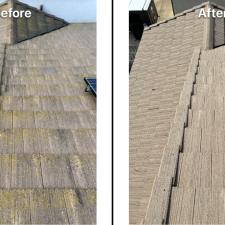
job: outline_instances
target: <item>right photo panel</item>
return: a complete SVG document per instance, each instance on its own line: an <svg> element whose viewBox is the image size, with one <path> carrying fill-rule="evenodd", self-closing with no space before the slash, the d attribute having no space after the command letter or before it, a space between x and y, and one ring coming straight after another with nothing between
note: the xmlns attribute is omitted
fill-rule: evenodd
<svg viewBox="0 0 225 225"><path fill-rule="evenodd" d="M197 0L129 0L129 121L129 225L170 224L225 224L225 98L225 0L215 0L211 1Z"/></svg>

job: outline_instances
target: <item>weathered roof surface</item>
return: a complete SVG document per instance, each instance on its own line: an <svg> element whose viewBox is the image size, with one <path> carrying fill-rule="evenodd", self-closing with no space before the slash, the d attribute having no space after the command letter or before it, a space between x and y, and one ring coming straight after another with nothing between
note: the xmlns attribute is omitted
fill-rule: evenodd
<svg viewBox="0 0 225 225"><path fill-rule="evenodd" d="M96 70L96 24L72 24L58 30L15 45L7 46L1 80L0 141L0 224L96 224L96 99L92 94L84 92L86 85L83 79L86 76L95 76ZM4 51L0 50L2 56Z"/></svg>
<svg viewBox="0 0 225 225"><path fill-rule="evenodd" d="M167 143L170 130L179 101L180 95L192 56L193 50L196 46L203 46L206 20L198 18L199 9L196 8L179 16L155 25L150 28L145 30L134 62L130 76L130 224L140 224L144 220L148 205L154 180L158 173L164 148Z"/></svg>
<svg viewBox="0 0 225 225"><path fill-rule="evenodd" d="M225 119L225 93L224 89L225 83L224 79L225 73L224 69L225 65L225 46L208 51L202 51L200 59L198 72L196 75L196 82L194 85L194 92L191 98L191 105L188 114L188 125L185 129L184 134L184 145L183 150L179 155L179 165L177 171L178 177L176 187L172 187L172 191L168 224L224 224L225 220L224 209L225 211L224 196L225 198L224 181L225 173L224 169L225 163L224 159L225 151L225 133L224 131L225 127L224 123Z"/></svg>

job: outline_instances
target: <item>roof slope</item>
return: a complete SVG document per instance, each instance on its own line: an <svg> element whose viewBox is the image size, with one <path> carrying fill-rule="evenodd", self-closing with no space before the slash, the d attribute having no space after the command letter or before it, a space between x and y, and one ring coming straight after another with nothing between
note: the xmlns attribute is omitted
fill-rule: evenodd
<svg viewBox="0 0 225 225"><path fill-rule="evenodd" d="M84 91L86 86L83 79L84 76L95 76L96 60L96 24L71 24L61 29L12 46L7 46L1 81L0 112L0 165L1 169L0 180L0 224L96 224L96 97Z"/></svg>
<svg viewBox="0 0 225 225"><path fill-rule="evenodd" d="M199 7L168 21L157 24L145 30L134 62L130 76L130 224L138 224L142 222L145 216L150 196L153 183L159 169L163 152L168 140L171 124L173 121L186 75L193 51L194 47L199 46L203 46L204 42L205 26L204 19L198 19Z"/></svg>
<svg viewBox="0 0 225 225"><path fill-rule="evenodd" d="M224 124L224 68L225 48L221 47L208 51L202 51L195 49L180 99L173 125L170 134L169 140L164 152L159 172L155 182L144 222L144 224L224 224Z"/></svg>
<svg viewBox="0 0 225 225"><path fill-rule="evenodd" d="M224 224L225 220L224 212L225 208L224 201L225 192L224 187L224 181L225 173L224 169L225 163L224 159L225 151L225 134L224 130L225 112L225 89L224 91L225 82L224 78L225 74L225 46L208 51L203 51L200 58L199 68L196 77L196 82L194 85L194 92L191 98L192 103L188 115L188 125L185 129L184 134L184 145L182 153L179 154L179 163L177 171L178 177L176 187L172 188L169 217L167 224Z"/></svg>

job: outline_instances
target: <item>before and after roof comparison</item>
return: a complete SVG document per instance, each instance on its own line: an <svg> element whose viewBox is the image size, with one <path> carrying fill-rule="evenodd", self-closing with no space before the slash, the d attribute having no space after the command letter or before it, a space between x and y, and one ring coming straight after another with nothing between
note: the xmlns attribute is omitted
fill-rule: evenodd
<svg viewBox="0 0 225 225"><path fill-rule="evenodd" d="M105 105L100 107L99 103L106 93L103 89L101 72L110 79L110 65L96 57L102 47L105 60L108 55L103 37L107 32L97 32L103 21L107 28L111 29L105 17L97 16L97 0L0 0L0 224L42 224L111 225L128 225L118 219L113 220L106 212L115 199L116 205L123 205L123 198L114 199L113 184L109 179L117 179L117 173L113 175L105 169L112 166L121 174L120 182L127 181L128 189L121 194L127 197L127 209L117 209L113 204L111 210L120 211L127 216L129 225L201 224L225 224L225 0L126 0L127 9L123 16L129 17L129 25L124 27L123 18L119 21L127 35L127 72L119 74L120 82L127 76L127 83L122 84L129 89L127 109L128 155L121 169L115 159L111 164L107 160L114 157L112 152L113 130L111 140L107 139L106 132L99 124L105 120L109 107ZM126 105L112 79L106 85L113 85L107 91L120 97L121 102L119 114L123 114L122 106ZM126 149L121 145L115 145L115 154L122 158ZM110 222L100 222L101 217L107 217ZM111 202L105 199L103 194L105 190ZM123 176L124 169L128 169L128 177ZM100 150L103 141L107 142L106 147ZM121 139L126 139L125 133L120 133ZM101 70L101 66L107 66L108 70ZM119 192L123 190L122 182L119 186ZM122 122L113 126L117 127L122 126ZM117 80L117 73L111 75ZM108 120L109 130L112 120ZM105 167L99 166L104 161ZM103 181L102 174L107 178ZM97 91L97 77L99 86ZM122 44L122 33L120 37Z"/></svg>

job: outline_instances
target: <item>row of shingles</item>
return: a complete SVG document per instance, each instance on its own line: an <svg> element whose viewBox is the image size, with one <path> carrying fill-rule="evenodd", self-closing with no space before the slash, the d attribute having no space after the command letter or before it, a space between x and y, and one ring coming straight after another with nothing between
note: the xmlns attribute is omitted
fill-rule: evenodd
<svg viewBox="0 0 225 225"><path fill-rule="evenodd" d="M23 60L28 60L28 62L32 62L36 59L37 60L43 61L46 56L49 56L50 63L52 60L56 60L65 59L72 60L72 59L71 58L75 50L76 52L77 50L77 58L73 60L78 60L82 59L83 56L88 56L88 60L92 61L95 59L93 54L96 49L93 47L90 49L83 46L82 47L70 46L72 47L68 50L64 49L66 48L59 48L55 49L55 51L51 48L41 49L34 46L34 48L30 47L30 49L22 48L16 48L16 49L12 47L7 50L7 51L10 55L8 59L12 61L13 63L13 60L16 60L17 56L21 55L21 60L23 63L27 63ZM57 54L61 53L57 59L54 58L55 53ZM89 62L87 61L85 59L85 62ZM39 55L36 54L39 53ZM32 58L29 57L33 56L32 57ZM90 63L86 64L89 65L89 64Z"/></svg>
<svg viewBox="0 0 225 225"><path fill-rule="evenodd" d="M71 46L71 51L68 52L65 48L61 47L57 48L54 52L54 49L49 47L38 49L36 46L32 47L32 51L30 46L29 49L25 46L21 47L17 45L15 48L15 46L11 46L7 51L10 55L8 59L13 61L17 59L17 56L21 56L21 60L27 59L30 63L31 62L36 59L39 60L44 60L45 56L49 56L50 61L56 57L54 57L55 53L62 53L57 59L72 59L70 58L74 53L74 51L78 51L77 54L77 60L82 57L82 54L88 55L90 60L94 60L94 51L96 50L94 46L91 48L89 48L85 46ZM77 50L81 50L80 52ZM88 54L93 53L90 55ZM36 54L39 53L39 55ZM32 58L29 57L32 56Z"/></svg>
<svg viewBox="0 0 225 225"><path fill-rule="evenodd" d="M19 55L21 57L19 63L20 66L25 67L29 64L31 67L35 67L37 62L41 65L49 65L62 66L66 66L70 65L71 66L78 67L84 64L86 65L84 66L90 66L94 65L96 60L95 59L93 54L95 50L95 48L91 49L93 50L88 50L84 48L70 48L71 52L67 53L65 49L61 49L54 53L50 47L49 49L45 49L43 52L39 52L38 56L33 52L38 52L35 48L32 52L31 50L27 51L18 49L18 53L12 52L17 50L11 49L10 49L6 52L10 54L9 57L9 61L7 65L6 66L15 64L16 63L16 59ZM44 59L47 55L49 57L49 61L45 63ZM75 51L77 53L77 57L73 59L73 55ZM59 54L59 57L56 59L53 54ZM88 56L87 57L83 59L84 55Z"/></svg>
<svg viewBox="0 0 225 225"><path fill-rule="evenodd" d="M224 63L220 64L219 59L216 63L211 57L219 57L224 58L225 54L219 50L216 54L204 53L201 62L197 82L198 87L196 95L192 99L192 114L189 118L189 126L185 129L184 148L184 152L181 153L179 167L178 171L179 175L178 187L173 188L170 217L170 223L175 224L182 224L186 223L193 224L224 224L224 218L223 214L224 208L224 202L223 198L224 192L223 188L224 186L224 141L224 125L222 122L224 119L224 91L215 92L213 88L205 89L204 85L217 87L221 85L221 79L224 75L223 67Z"/></svg>
<svg viewBox="0 0 225 225"><path fill-rule="evenodd" d="M49 62L47 63L51 63L54 58L55 61L55 54L58 54L59 56L56 60L64 59L68 59L69 61L74 62L79 61L80 59L84 60L89 66L91 61L95 61L95 58L94 53L96 49L94 45L90 48L86 46L78 46L73 44L75 43L72 43L70 47L71 47L69 52L66 48L67 47L58 45L58 47L54 49L53 46L43 46L40 48L37 47L41 44L38 44L34 46L30 46L29 48L20 44L19 44L15 46L10 46L10 47L7 51L10 55L8 59L13 63L15 59L16 60L17 60L17 56L21 56L21 59L20 57L22 63L27 64L27 62L33 62L35 61L33 60L43 61L46 56L49 56ZM75 58L71 58L73 55L75 50L76 54L77 52L77 57ZM88 55L88 59L82 59L83 54L84 55ZM29 60L26 62L27 61L24 60ZM36 54L39 53L38 55ZM32 56L31 58L29 57Z"/></svg>
<svg viewBox="0 0 225 225"><path fill-rule="evenodd" d="M25 128L35 128L58 129L94 129L96 126L95 122L96 114L95 116L96 111L92 110L88 111L70 112L46 112L38 111L40 112L24 111L0 111L1 120L0 123L1 129Z"/></svg>
<svg viewBox="0 0 225 225"><path fill-rule="evenodd" d="M8 59L10 60L6 66L6 71L9 72L11 76L15 77L15 75L30 75L29 72L31 72L35 74L39 73L43 74L43 72L48 73L54 75L56 70L47 71L47 69L54 65L58 69L66 68L72 75L76 71L76 75L83 72L94 72L95 66L95 61L94 56L92 56L95 49L92 51L88 52L82 48L78 48L70 50L73 52L79 52L74 59L70 52L67 57L62 57L68 53L64 49L60 50L54 54L51 49L46 49L44 54L42 53L35 57L31 49L27 53L21 50L21 53L15 54L12 56L20 58L17 61ZM10 52L15 50L13 49L7 51L8 57L12 57ZM51 52L48 61L46 62L45 58L48 57L48 52ZM44 69L46 69L46 71L39 67L41 64ZM12 72L16 71L16 73L10 73L12 70ZM33 58L28 61L29 57ZM26 58L22 55L26 54ZM64 70L60 71L64 74ZM38 52L40 50L34 50ZM20 51L20 49L17 50ZM60 57L57 56L60 55ZM70 60L67 59L70 58Z"/></svg>
<svg viewBox="0 0 225 225"><path fill-rule="evenodd" d="M87 68L95 68L94 63L90 63L89 65L82 65L78 60L78 62L74 60L60 59L62 60L48 60L50 61L45 63L45 61L43 60L34 60L30 62L26 63L23 61L22 60L15 64L16 61L9 61L7 65L5 66L7 67L5 68L14 66L16 69L16 67L24 69L37 69L40 67L38 66L48 67L53 66L57 68L69 68L78 69L83 67L84 69Z"/></svg>
<svg viewBox="0 0 225 225"><path fill-rule="evenodd" d="M83 81L84 77L93 77L93 74L81 74L77 75L77 74L72 75L69 73L61 73L61 75L60 76L56 74L55 75L51 74L47 75L48 74L37 73L35 74L32 75L34 76L28 76L24 74L18 75L19 76L9 78L8 83L9 84L13 85L17 85L22 84L20 85L28 84L32 85L33 84L44 84L42 83L48 84L52 84L56 85L64 83L64 84L69 83L67 84L78 82L83 84Z"/></svg>
<svg viewBox="0 0 225 225"><path fill-rule="evenodd" d="M86 77L92 77L96 75L90 72L90 71L79 73L76 70L72 72L70 71L60 71L60 73L56 73L58 72L54 70L52 71L44 70L40 72L41 71L38 71L32 70L32 76L30 76L30 73L26 72L21 73L17 72L16 76L13 75L14 71L9 71L10 76L7 81L7 83L12 85L25 84L51 84L55 85L63 83L65 84L72 83L83 84L83 78Z"/></svg>
<svg viewBox="0 0 225 225"><path fill-rule="evenodd" d="M90 189L95 189L95 177L96 173L94 169L96 163L94 154L83 154L79 155L73 154L65 154L61 155L51 154L40 154L19 153L15 154L0 154L0 166L1 170L0 179L0 189L10 189L43 188L67 188Z"/></svg>
<svg viewBox="0 0 225 225"><path fill-rule="evenodd" d="M12 111L10 110L19 111L72 111L74 112L79 111L90 110L94 110L96 109L96 105L91 95L89 94L83 94L85 95L75 96L64 96L62 97L48 96L1 96L0 99L1 109L4 111Z"/></svg>
<svg viewBox="0 0 225 225"><path fill-rule="evenodd" d="M44 75L42 74L49 75L56 75L60 76L61 74L64 76L70 75L87 74L90 76L91 74L95 75L96 66L94 65L87 66L83 65L85 66L69 66L65 68L67 70L65 71L64 71L62 66L59 66L54 68L50 66L38 67L16 67L18 66L10 67L6 67L5 71L9 74L9 79L14 78L15 78L15 75L19 77L18 78L21 76L30 76L30 74L34 74L34 76L39 75Z"/></svg>
<svg viewBox="0 0 225 225"><path fill-rule="evenodd" d="M20 58L20 60L16 60L10 59L7 60L6 66L16 65L21 67L25 67L29 66L32 67L36 67L38 63L39 66L64 66L62 67L72 66L76 67L77 65L79 68L82 59L83 49L74 49L74 51L80 50L80 58L78 57L74 59L69 55L65 57L62 57L62 56L58 58L57 59L52 56L50 56L48 61L46 62L44 58L47 54L48 49L46 49L46 54L44 55L39 54L41 55L36 56L32 54L29 56L32 56L32 58L25 57ZM91 66L94 64L94 57L91 57L91 58L90 63L86 63L86 66ZM88 52L84 54L86 55L87 55L91 52ZM17 57L18 57L18 55L23 56L21 54L18 54ZM30 52L26 53L29 54L29 53ZM93 61L92 64L91 61L92 61Z"/></svg>
<svg viewBox="0 0 225 225"><path fill-rule="evenodd" d="M95 189L65 189L17 189L13 190L1 189L0 192L0 202L2 203L0 206L0 224L91 224L95 223L93 218L95 218L95 197L96 199Z"/></svg>
<svg viewBox="0 0 225 225"><path fill-rule="evenodd" d="M191 18L187 17L184 24L178 22L183 18L179 18L161 26L150 31L144 35L139 51L142 53L137 54L135 66L131 75L130 86L131 90L130 107L131 112L130 117L130 170L130 219L132 223L138 223L144 216L151 191L151 187L159 167L163 149L166 143L171 123L182 86L184 78L183 74L186 74L188 61L190 58L192 46L192 40L187 39L187 45L183 39L183 34L190 35L193 27L186 27L190 22ZM151 61L148 60L149 55L142 48L148 49L148 52L151 52ZM201 39L201 37L196 36L196 45ZM146 91L149 92L146 99ZM154 40L154 46L151 44ZM134 211L138 210L138 214ZM141 68L137 65L142 65ZM137 74L135 77L131 77ZM152 84L150 89L150 83Z"/></svg>
<svg viewBox="0 0 225 225"><path fill-rule="evenodd" d="M42 183L44 183L44 176L46 182L52 183L53 186L56 185L55 188L61 183L60 189L64 186L65 188L70 180L68 178L69 174L71 177L72 169L70 168L73 165L80 167L80 171L76 168L75 172L76 180L82 183L83 178L83 185L85 185L85 173L89 173L89 176L95 181L95 176L94 171L95 165L94 161L90 161L87 165L80 159L67 156L64 157L59 155L55 155L55 151L52 155L44 153L39 154L39 162L37 157L32 158L25 154L18 154L10 155L11 158L16 156L16 164L22 167L12 170L10 175L10 172L7 177L11 176L15 178L18 175L18 180L24 184L21 186L27 187L26 184L29 186L29 182L31 175L30 171L34 171L38 173L39 164L41 167L42 179ZM39 223L42 221L44 221L40 223L59 223L61 219L57 220L51 221L54 217L61 217L61 214L57 215L53 212L55 207L59 207L59 211L62 207L60 205L60 201L55 201L53 205L53 203L48 201L51 193L46 193L44 201L49 205L44 205L41 213L38 208L33 209L31 204L31 221L27 223ZM73 214L69 215L69 222L74 223L73 218L75 218L81 223L85 223L85 221L94 221L95 215L92 213L88 212L88 205L84 205L82 196L79 197L79 188L75 190L76 195L70 200L75 202L75 198L79 198L80 205L73 205L71 209L77 211L73 216ZM62 150L64 146L69 144L65 140L68 134L61 130L56 130L60 134L57 140L57 136L53 136L54 132L44 133L47 135L52 135L51 138L56 138L53 142L50 142L50 146L54 143L62 144L58 146L58 150ZM40 148L36 147L37 142L34 135L38 133L37 130L32 130L33 134L30 133L31 129L27 129L25 133L30 135L34 138L31 139L27 138L27 146L31 144L28 148L36 148L36 154L40 152L41 146L39 145ZM36 193L45 193L45 189L34 189L33 192ZM10 213L12 214L19 209L16 207L11 209ZM23 114L23 125L28 122ZM81 209L86 208L84 211L79 213L79 210L75 209L78 207ZM19 139L17 135L13 136L13 141ZM93 170L93 174L88 171L89 166ZM77 131L74 135L76 135L75 139L80 137L79 136ZM65 164L65 160L70 160L70 164ZM42 203L40 199L36 199L39 204ZM14 188L11 193L12 195L16 192ZM22 218L16 218L15 221L17 222ZM12 164L12 160L10 160L6 163ZM54 150L55 146L51 146L51 149ZM57 118L51 122L57 122ZM93 211L94 213L94 204L92 204ZM61 175L61 180L57 177ZM14 129L11 131L15 132L17 130ZM36 219L33 215L37 214ZM36 167L33 166L36 161ZM89 181L95 186L90 179ZM18 170L18 174L14 173ZM52 197L56 197L54 193ZM83 220L79 220L80 216ZM19 123L21 118L18 118ZM83 148L87 147L84 144ZM85 157L82 151L81 154ZM73 183L75 183L74 180L75 178L73 178ZM43 122L41 118L39 120ZM29 121L32 123L32 119ZM91 129L89 133L92 133ZM25 197L24 200L28 200ZM69 209L67 206L67 212ZM70 174L66 173L69 171ZM68 201L65 202L70 204ZM36 180L38 177L36 175ZM49 220L50 216L52 218ZM76 154L73 155L76 157ZM63 179L64 176L66 179ZM83 135L79 134L83 137ZM41 137L41 141L43 140ZM13 201L15 202L15 198Z"/></svg>
<svg viewBox="0 0 225 225"><path fill-rule="evenodd" d="M91 50L83 48L71 48L69 53L66 52L65 49L61 49L57 51L54 53L50 47L49 49L45 49L43 52L39 52L38 49L26 51L23 49L17 49L18 53L16 53L10 54L14 51L17 51L13 49L9 49L7 52L11 55L9 55L8 64L7 62L6 66L10 66L15 64L25 68L28 64L31 67L36 67L37 63L40 65L47 66L53 65L58 67L61 66L66 67L71 66L78 67L83 65L87 66L91 66L95 65L95 60L96 62L94 55L95 47ZM73 55L75 51L77 53L77 57L75 58L74 59ZM44 59L48 55L49 59L47 63ZM19 61L17 63L16 57L20 56L21 57ZM55 58L53 54L59 54L59 57ZM37 55L33 52L38 52L38 55ZM84 55L86 56L84 59Z"/></svg>
<svg viewBox="0 0 225 225"><path fill-rule="evenodd" d="M29 128L25 129L1 129L0 134L0 148L1 146L0 153L4 154L8 153L13 154L25 153L30 154L41 153L54 154L76 154L80 155L95 154L95 143L96 145L95 136L95 129L79 129L75 130L65 129L67 130L59 129L34 129Z"/></svg>
<svg viewBox="0 0 225 225"><path fill-rule="evenodd" d="M15 89L19 89L19 84L23 85L25 85L21 88L25 89L29 87L24 86L27 85L37 84L41 85L42 84L51 85L50 88L58 88L58 84L59 85L63 83L68 84L77 83L80 87L84 86L84 83L82 82L84 77L95 77L95 66L87 67L84 66L80 67L69 67L65 69L64 71L62 67L55 68L48 66L44 67L36 68L20 68L22 67L8 69L7 74L9 74L8 79L7 81L4 81L4 84L7 84L8 86L12 85ZM29 75L33 74L33 76Z"/></svg>
<svg viewBox="0 0 225 225"><path fill-rule="evenodd" d="M3 96L73 96L80 95L81 91L83 91L86 87L84 83L76 84L68 84L70 83L64 84L63 83L59 84L33 84L25 85L27 84L9 85L5 85L5 91L3 92Z"/></svg>

